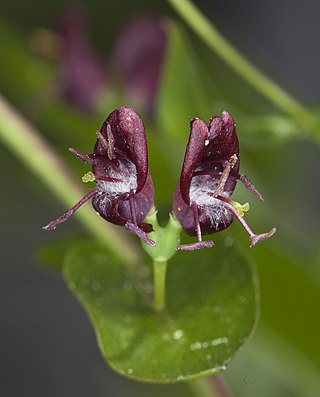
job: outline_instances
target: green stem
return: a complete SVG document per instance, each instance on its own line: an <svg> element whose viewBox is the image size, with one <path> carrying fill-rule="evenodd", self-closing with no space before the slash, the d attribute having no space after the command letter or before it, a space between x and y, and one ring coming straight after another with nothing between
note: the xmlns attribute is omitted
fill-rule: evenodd
<svg viewBox="0 0 320 397"><path fill-rule="evenodd" d="M0 95L0 139L35 175L41 179L44 183L64 205L70 207L76 203L86 192L74 177L66 164L41 136L39 132L21 116L8 104L4 98ZM84 205L76 214L80 222L94 235L104 244L119 257L126 261L135 262L139 259L139 252L137 247L130 241L125 233L119 228L117 228L96 216L93 210L88 205Z"/></svg>
<svg viewBox="0 0 320 397"><path fill-rule="evenodd" d="M187 0L167 0L180 16L199 37L216 53L236 72L241 76L258 91L278 107L293 117L297 122L301 123L309 129L319 132L319 128L318 121L314 115L278 85L260 71L240 54L219 32L213 25L199 10L191 1Z"/></svg>
<svg viewBox="0 0 320 397"><path fill-rule="evenodd" d="M157 312L162 312L165 308L165 293L166 279L167 261L158 261L154 260L153 264L154 278L154 307Z"/></svg>
<svg viewBox="0 0 320 397"><path fill-rule="evenodd" d="M201 379L188 383L193 392L196 397L233 397L233 394L231 390L225 382L221 373L216 374L206 378Z"/></svg>
<svg viewBox="0 0 320 397"><path fill-rule="evenodd" d="M199 379L188 383L195 397L220 397L212 388L208 383L206 379Z"/></svg>

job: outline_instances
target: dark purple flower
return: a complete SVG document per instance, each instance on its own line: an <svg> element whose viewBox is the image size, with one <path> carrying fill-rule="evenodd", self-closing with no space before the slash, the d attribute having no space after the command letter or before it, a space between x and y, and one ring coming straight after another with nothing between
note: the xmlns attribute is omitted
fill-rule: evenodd
<svg viewBox="0 0 320 397"><path fill-rule="evenodd" d="M67 212L43 228L47 230L52 230L67 219L83 204L92 197L92 206L103 218L112 223L123 226L151 246L156 246L146 233L152 231L152 225L142 222L154 204L154 191L153 184L148 167L148 158L146 137L144 125L138 114L133 109L121 107L112 112L103 124L101 130L96 133L98 138L92 154L83 154L73 148L68 149L83 161L91 165L96 185L96 189L90 192Z"/></svg>
<svg viewBox="0 0 320 397"><path fill-rule="evenodd" d="M173 202L173 211L184 229L190 235L197 235L198 242L193 244L181 245L177 249L187 250L213 247L213 241L202 241L202 234L210 234L226 229L232 222L235 215L249 235L252 247L262 240L269 238L275 233L276 229L272 229L270 232L257 235L253 233L238 210L239 205L230 198L239 179L263 202L262 197L245 175L239 175L240 156L238 140L235 125L231 116L228 112L224 111L221 117L212 117L208 126L201 118L196 118L191 121L191 130L183 165L180 179L175 192Z"/></svg>
<svg viewBox="0 0 320 397"><path fill-rule="evenodd" d="M127 22L121 32L115 44L114 61L117 71L123 80L125 93L128 99L133 101L136 105L151 115L154 111L155 99L159 83L166 46L166 33L159 19L151 16L146 15L137 17Z"/></svg>
<svg viewBox="0 0 320 397"><path fill-rule="evenodd" d="M105 69L102 63L88 41L88 32L86 15L82 9L78 7L74 7L64 14L61 24L60 32L62 49L60 63L60 74L58 84L59 95L72 104L84 111L91 112L96 108L96 104L105 87L106 81Z"/></svg>

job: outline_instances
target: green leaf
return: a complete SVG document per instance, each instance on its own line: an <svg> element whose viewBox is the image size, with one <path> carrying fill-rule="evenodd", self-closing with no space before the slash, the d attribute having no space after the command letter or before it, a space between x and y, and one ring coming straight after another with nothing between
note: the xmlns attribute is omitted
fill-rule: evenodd
<svg viewBox="0 0 320 397"><path fill-rule="evenodd" d="M176 143L186 143L189 133L189 121L195 117L201 117L208 122L210 117L220 114L224 110L231 112L237 125L238 133L243 144L247 146L261 147L279 145L291 140L307 136L302 124L301 125L292 117L277 111L272 112L267 103L231 69L218 59L198 48L200 43L191 43L187 34L179 24L171 24L168 35L168 46L158 98L159 127L161 135L167 139L164 143L168 151ZM172 157L177 152L177 148L173 148Z"/></svg>
<svg viewBox="0 0 320 397"><path fill-rule="evenodd" d="M273 147L283 144L302 137L305 135L302 129L293 119L285 115L274 112L269 114L258 114L254 116L246 114L239 114L236 121L238 128L237 130L243 144L247 147L256 147L260 148Z"/></svg>
<svg viewBox="0 0 320 397"><path fill-rule="evenodd" d="M98 244L91 242L75 246L70 252L65 260L64 273L67 284L83 305L92 321L97 335L99 346L103 355L113 369L126 376L136 380L159 383L170 383L194 379L213 374L224 368L233 356L248 339L253 331L257 317L257 293L256 274L251 264L238 252L232 248L226 248L221 241L212 250L189 253L179 253L170 261L167 277L167 308L163 313L157 314L153 309L152 303L151 268L146 265L136 268L127 267Z"/></svg>
<svg viewBox="0 0 320 397"><path fill-rule="evenodd" d="M2 92L12 100L26 107L31 105L29 101L34 101L37 95L46 96L48 85L54 77L54 71L52 65L47 61L36 56L30 50L26 44L26 38L21 34L17 33L17 29L4 21L0 19L0 45L3 56L0 57L0 87ZM44 102L42 96L40 103Z"/></svg>
<svg viewBox="0 0 320 397"><path fill-rule="evenodd" d="M182 28L179 25L171 24L168 34L168 46L158 99L158 111L161 133L172 141L185 144L189 133L189 123L192 118L196 117L206 117L208 114L208 96L204 86L205 82L202 78L202 70Z"/></svg>
<svg viewBox="0 0 320 397"><path fill-rule="evenodd" d="M261 283L261 292L262 316L261 320L274 332L293 346L317 366L320 368L320 346L319 342L320 326L319 317L320 319L320 289L317 280L305 271L302 266L278 250L268 248L267 244L261 245L258 250L253 250L252 255L259 264L259 272Z"/></svg>

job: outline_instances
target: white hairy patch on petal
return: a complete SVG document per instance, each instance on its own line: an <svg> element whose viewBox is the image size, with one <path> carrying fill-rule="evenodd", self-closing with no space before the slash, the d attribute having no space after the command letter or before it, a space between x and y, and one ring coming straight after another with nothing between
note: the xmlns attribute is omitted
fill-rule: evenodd
<svg viewBox="0 0 320 397"><path fill-rule="evenodd" d="M136 166L132 162L127 159L119 159L118 169L114 169L112 166L107 166L105 172L105 176L112 178L118 179L121 181L107 181L97 180L96 183L97 187L108 199L112 199L116 198L125 193L128 193L136 190L137 186L137 175Z"/></svg>
<svg viewBox="0 0 320 397"><path fill-rule="evenodd" d="M204 215L208 216L212 225L217 228L220 223L226 223L226 211L228 212L223 202L212 196L207 193L213 193L217 187L220 180L209 175L199 175L193 177L191 182L189 194L190 202L194 202ZM228 197L231 195L223 192L222 191L221 196Z"/></svg>

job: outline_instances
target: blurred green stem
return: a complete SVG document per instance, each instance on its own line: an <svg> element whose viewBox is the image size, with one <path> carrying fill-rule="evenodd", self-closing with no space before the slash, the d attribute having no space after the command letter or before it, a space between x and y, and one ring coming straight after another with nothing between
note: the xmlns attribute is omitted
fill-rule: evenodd
<svg viewBox="0 0 320 397"><path fill-rule="evenodd" d="M222 375L218 373L209 377L190 382L188 383L193 392L196 397L233 397L233 394L227 385L226 385Z"/></svg>
<svg viewBox="0 0 320 397"><path fill-rule="evenodd" d="M44 183L65 206L70 207L76 203L79 199L85 195L85 191L72 174L68 167L64 162L42 137L40 133L11 106L7 102L0 94L0 139L35 175L41 179ZM109 224L97 216L91 207L84 205L76 214L79 220L86 228L90 232L98 238L107 248L124 261L137 262L140 256L139 250L121 229Z"/></svg>
<svg viewBox="0 0 320 397"><path fill-rule="evenodd" d="M191 1L187 0L167 0L180 16L199 37L216 53L236 72L248 83L279 108L287 113L301 125L311 131L315 131L319 134L320 128L318 119L301 104L278 85L260 71L240 54L220 33L215 27L200 11Z"/></svg>
<svg viewBox="0 0 320 397"><path fill-rule="evenodd" d="M219 397L215 392L210 386L205 377L205 379L196 380L188 383L195 397Z"/></svg>

